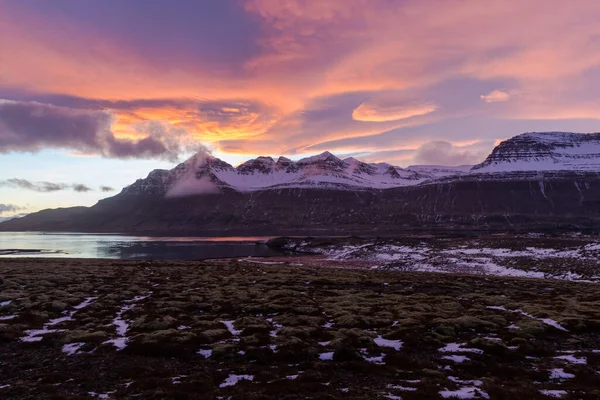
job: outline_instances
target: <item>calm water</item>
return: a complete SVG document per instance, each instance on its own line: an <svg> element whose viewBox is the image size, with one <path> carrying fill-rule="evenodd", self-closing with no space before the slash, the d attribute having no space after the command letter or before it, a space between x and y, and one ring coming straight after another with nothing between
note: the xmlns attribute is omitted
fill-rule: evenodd
<svg viewBox="0 0 600 400"><path fill-rule="evenodd" d="M244 257L249 256L262 257L282 254L260 243L268 237L163 237L131 236L111 234L46 233L28 232L0 232L0 257L63 257L86 258L141 259L172 259L187 260L230 257Z"/></svg>

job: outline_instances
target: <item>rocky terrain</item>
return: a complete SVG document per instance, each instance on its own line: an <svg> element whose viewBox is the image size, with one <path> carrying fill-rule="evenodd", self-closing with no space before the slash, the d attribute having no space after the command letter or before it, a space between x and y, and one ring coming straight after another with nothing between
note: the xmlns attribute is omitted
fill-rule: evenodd
<svg viewBox="0 0 600 400"><path fill-rule="evenodd" d="M6 399L271 399L437 399L460 398L487 399L596 399L600 397L600 291L596 283L469 275L310 267L291 262L273 265L227 260L208 262L159 262L96 260L4 259L0 261L0 397Z"/></svg>
<svg viewBox="0 0 600 400"><path fill-rule="evenodd" d="M263 262L281 261L340 268L350 268L412 272L465 273L492 276L524 277L592 282L600 282L600 239L596 236L574 235L550 235L530 234L526 235L504 234L462 236L404 235L399 238L275 238L266 242L271 248L288 252L286 257L275 257ZM240 261L259 263L257 259L249 257Z"/></svg>
<svg viewBox="0 0 600 400"><path fill-rule="evenodd" d="M275 235L288 234L313 235L359 234L368 235L395 234L415 230L505 231L556 230L600 231L600 134L551 133L525 133L499 144L485 161L472 167L413 166L405 169L387 164L367 164L351 158L342 160L327 152L295 162L285 158L260 157L235 167L206 154L198 154L171 170L156 170L125 188L116 196L102 200L94 206L42 211L0 224L0 230L22 231L27 230L54 231L164 233L222 235L226 234Z"/></svg>

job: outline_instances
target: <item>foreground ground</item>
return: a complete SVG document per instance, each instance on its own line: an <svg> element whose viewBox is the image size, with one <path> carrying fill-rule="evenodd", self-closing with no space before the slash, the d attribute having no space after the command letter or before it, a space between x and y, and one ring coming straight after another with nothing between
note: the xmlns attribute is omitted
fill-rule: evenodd
<svg viewBox="0 0 600 400"><path fill-rule="evenodd" d="M125 398L148 399L259 398L288 399L304 398L325 399L430 399L447 398L538 399L600 399L600 287L597 283L487 276L308 267L290 263L272 265L241 261L188 262L149 262L98 260L0 259L0 399Z"/></svg>

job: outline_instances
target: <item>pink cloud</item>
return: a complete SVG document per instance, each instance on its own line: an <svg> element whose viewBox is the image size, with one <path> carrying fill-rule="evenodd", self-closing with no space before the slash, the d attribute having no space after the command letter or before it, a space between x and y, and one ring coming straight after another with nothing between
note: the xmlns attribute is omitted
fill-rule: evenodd
<svg viewBox="0 0 600 400"><path fill-rule="evenodd" d="M503 119L597 119L600 102L590 87L596 79L585 74L600 69L600 2L571 3L557 0L533 0L518 2L447 1L331 0L247 0L239 3L242 18L258 26L243 38L249 50L235 63L213 63L205 46L190 56L169 53L171 57L150 57L125 36L99 34L75 18L0 4L0 89L10 86L33 92L63 94L98 100L128 100L187 99L185 104L139 104L127 110L103 106L94 111L108 110L116 120L113 127L119 140L161 129L161 135L179 140L182 129L193 139L223 151L257 153L305 152L346 139L355 139L355 144L344 144L344 150L360 149L359 141L375 143L380 135L394 136L395 143L403 142L402 129L435 124L426 137L413 138L413 148L435 140L450 141L443 122L476 116L494 123ZM227 41L224 53L235 54L237 48ZM442 84L463 79L465 86ZM160 31L147 42L161 40ZM209 37L198 37L204 46ZM464 136L484 135L465 131ZM350 102L339 100L345 96L352 97ZM491 107L483 102L499 103Z"/></svg>

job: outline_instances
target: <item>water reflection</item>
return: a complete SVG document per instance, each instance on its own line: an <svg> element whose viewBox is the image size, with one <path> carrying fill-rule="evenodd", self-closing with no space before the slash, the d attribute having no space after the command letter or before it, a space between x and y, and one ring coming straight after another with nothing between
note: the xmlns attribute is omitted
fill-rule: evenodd
<svg viewBox="0 0 600 400"><path fill-rule="evenodd" d="M109 234L51 233L25 232L0 232L0 256L9 257L66 257L89 258L138 259L170 259L187 260L230 257L242 257L249 256L262 257L281 254L261 243L269 237L166 237L132 236Z"/></svg>

